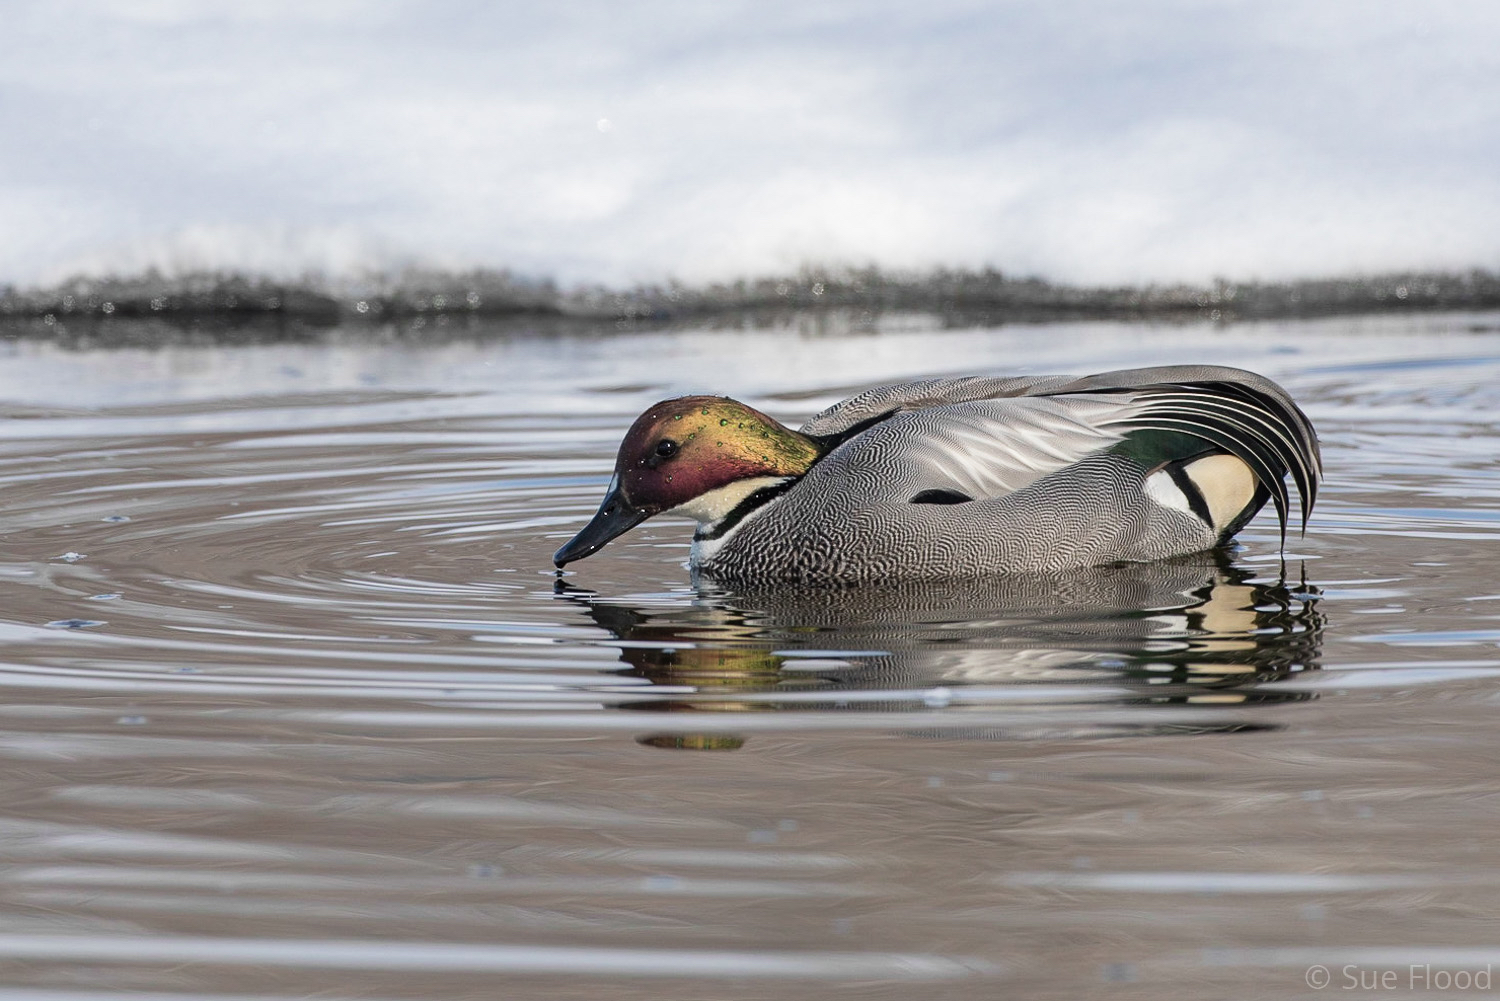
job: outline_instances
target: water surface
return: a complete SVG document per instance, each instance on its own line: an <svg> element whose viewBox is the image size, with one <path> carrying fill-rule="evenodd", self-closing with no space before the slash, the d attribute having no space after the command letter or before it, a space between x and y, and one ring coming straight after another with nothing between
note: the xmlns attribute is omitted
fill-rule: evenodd
<svg viewBox="0 0 1500 1001"><path fill-rule="evenodd" d="M1308 967L1383 969L1471 970L1498 961L1494 708L1500 701L1500 316L1452 314L1234 326L1095 324L943 330L915 317L871 329L808 320L762 329L525 336L482 330L445 338L333 334L312 344L76 351L38 342L1 343L0 548L0 998L892 998L1305 996ZM1242 365L1278 378L1298 396L1322 432L1328 480L1308 532L1279 553L1274 520L1263 514L1228 552L1074 574L840 591L693 589L685 571L690 525L657 519L557 577L548 557L595 509L622 429L651 401L680 392L727 392L794 424L847 393L880 381L973 371L1081 373L1181 361Z"/></svg>

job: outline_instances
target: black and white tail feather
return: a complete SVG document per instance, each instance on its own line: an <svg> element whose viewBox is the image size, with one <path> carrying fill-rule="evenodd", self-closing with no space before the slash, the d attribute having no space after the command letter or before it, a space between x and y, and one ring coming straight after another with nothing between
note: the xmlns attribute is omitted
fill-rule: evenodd
<svg viewBox="0 0 1500 1001"><path fill-rule="evenodd" d="M1301 526L1304 534L1322 474L1320 450L1309 420L1295 404L1236 382L1209 381L1129 390L1132 399L1145 409L1114 424L1122 431L1151 430L1185 433L1205 440L1246 463L1269 494L1278 516L1283 549L1290 519L1291 501L1285 477L1291 476L1298 494ZM1102 394L1119 390L1095 390Z"/></svg>
<svg viewBox="0 0 1500 1001"><path fill-rule="evenodd" d="M853 438L899 414L945 407L947 433L939 436L940 424L930 435L969 440L926 441L912 448L938 458L940 476L925 485L933 492L958 489L956 496L980 496L985 485L956 470L978 463L991 480L1008 482L1010 490L1109 443L1139 431L1182 433L1243 461L1276 507L1284 549L1292 504L1286 478L1290 476L1298 493L1301 525L1304 533L1322 473L1319 446L1311 422L1281 386L1258 374L1220 366L1180 365L1109 372L1091 376L957 377L878 387L837 403L812 419L802 430L831 445ZM984 407L987 400L993 409L964 410L951 405L970 403ZM1083 406L1085 400L1114 403L1101 409ZM1176 454L1174 465L1183 465L1197 456ZM1245 513L1246 518L1260 504L1255 501Z"/></svg>

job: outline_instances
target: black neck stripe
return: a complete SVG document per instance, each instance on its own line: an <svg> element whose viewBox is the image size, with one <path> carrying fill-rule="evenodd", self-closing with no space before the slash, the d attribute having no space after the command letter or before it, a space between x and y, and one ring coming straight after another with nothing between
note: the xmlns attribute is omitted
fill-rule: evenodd
<svg viewBox="0 0 1500 1001"><path fill-rule="evenodd" d="M725 516L708 530L700 529L695 535L696 540L715 540L721 538L753 512L784 493L800 481L800 476L787 479L780 483L758 489L750 494ZM817 454L811 465L815 465L841 444L855 437L899 412L899 408L894 408L862 421L836 434L823 436L807 435L817 448Z"/></svg>
<svg viewBox="0 0 1500 1001"><path fill-rule="evenodd" d="M697 540L714 540L720 538L760 507L784 493L801 480L797 477L788 479L782 482L757 489L746 497L727 514L710 528L706 530L702 528L694 535Z"/></svg>

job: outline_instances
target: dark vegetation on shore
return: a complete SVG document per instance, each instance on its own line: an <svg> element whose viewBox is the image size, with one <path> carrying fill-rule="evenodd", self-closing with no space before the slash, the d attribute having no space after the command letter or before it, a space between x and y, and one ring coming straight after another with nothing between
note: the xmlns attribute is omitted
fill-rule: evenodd
<svg viewBox="0 0 1500 1001"><path fill-rule="evenodd" d="M1101 287L1071 286L985 269L897 273L868 268L804 269L795 275L694 286L672 283L619 290L590 285L564 289L551 281L526 278L500 269L453 273L421 270L335 282L312 276L291 283L216 271L168 277L152 272L128 278L75 278L53 287L23 290L0 286L0 333L9 336L57 336L104 344L113 341L106 328L125 329L119 320L150 320L149 328L220 337L239 329L255 338L307 335L338 325L422 330L429 322L448 327L454 319L529 320L534 327L769 322L789 312L837 311L870 321L884 313L931 313L954 325L1088 319L1207 319L1224 321L1416 310L1476 310L1500 308L1500 275L1482 270L1288 281Z"/></svg>

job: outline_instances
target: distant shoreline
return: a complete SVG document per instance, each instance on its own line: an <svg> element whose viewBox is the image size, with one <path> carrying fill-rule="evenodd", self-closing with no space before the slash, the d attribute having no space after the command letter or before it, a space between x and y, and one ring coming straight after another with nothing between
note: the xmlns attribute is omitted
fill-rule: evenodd
<svg viewBox="0 0 1500 1001"><path fill-rule="evenodd" d="M106 344L115 330L130 341L152 338L137 322L171 336L269 339L304 336L335 327L422 330L428 325L465 327L464 319L523 321L516 325L544 329L774 322L778 317L812 311L852 315L857 323L897 312L938 316L948 326L1101 319L1234 321L1437 310L1500 309L1500 274L1479 269L1463 272L1416 272L1275 282L1216 282L1210 285L1074 286L987 270L936 270L920 273L807 268L793 275L698 285L670 283L616 290L594 285L563 289L550 280L526 278L501 269L458 272L415 271L336 282L314 277L289 282L219 271L168 277L152 272L127 278L75 278L52 287L22 290L0 287L0 338L58 336Z"/></svg>

